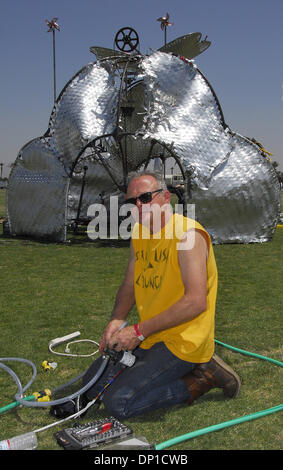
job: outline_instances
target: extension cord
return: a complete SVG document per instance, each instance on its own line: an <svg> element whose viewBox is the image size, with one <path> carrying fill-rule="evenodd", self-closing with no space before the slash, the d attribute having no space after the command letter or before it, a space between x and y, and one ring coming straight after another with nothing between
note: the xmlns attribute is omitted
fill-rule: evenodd
<svg viewBox="0 0 283 470"><path fill-rule="evenodd" d="M51 353L61 356L78 357L90 357L96 354L100 350L98 349L91 353L82 355L83 354L71 354L70 351L69 346L72 344L82 342L88 342L94 344L99 347L98 343L92 340L87 339L83 339L74 341L70 341L77 337L81 334L79 331L75 332L65 336L56 338L50 341L49 344L48 348ZM65 353L62 353L54 351L53 348L68 341L67 345L65 349Z"/></svg>

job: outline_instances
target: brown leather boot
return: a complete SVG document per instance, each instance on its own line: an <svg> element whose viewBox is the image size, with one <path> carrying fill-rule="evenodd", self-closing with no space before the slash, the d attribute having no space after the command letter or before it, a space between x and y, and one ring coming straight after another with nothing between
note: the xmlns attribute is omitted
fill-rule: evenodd
<svg viewBox="0 0 283 470"><path fill-rule="evenodd" d="M182 380L187 387L190 393L190 397L187 402L189 404L213 388L222 388L224 395L230 398L235 398L240 393L241 384L239 376L222 360L214 354L208 363L197 365L193 371L183 377Z"/></svg>

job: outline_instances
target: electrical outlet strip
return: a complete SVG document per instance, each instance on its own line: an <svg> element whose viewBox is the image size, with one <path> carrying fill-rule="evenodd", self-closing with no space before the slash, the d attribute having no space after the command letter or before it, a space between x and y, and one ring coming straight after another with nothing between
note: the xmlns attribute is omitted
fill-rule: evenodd
<svg viewBox="0 0 283 470"><path fill-rule="evenodd" d="M53 352L52 349L53 347L57 346L62 343L70 341L79 336L80 336L81 333L78 331L75 332L65 336L52 339L49 343L49 347L48 345L50 351Z"/></svg>

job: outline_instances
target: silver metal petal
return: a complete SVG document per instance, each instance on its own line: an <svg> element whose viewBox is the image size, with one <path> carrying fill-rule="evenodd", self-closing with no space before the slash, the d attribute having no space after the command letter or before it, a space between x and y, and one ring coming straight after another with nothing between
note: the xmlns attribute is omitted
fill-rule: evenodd
<svg viewBox="0 0 283 470"><path fill-rule="evenodd" d="M96 62L87 66L76 75L62 93L55 107L50 124L50 130L56 150L69 165L76 159L79 153L87 144L95 138L101 135L114 132L116 124L116 116L117 110L118 90L115 84L115 78L111 63L107 63L104 67Z"/></svg>
<svg viewBox="0 0 283 470"><path fill-rule="evenodd" d="M12 235L31 237L56 241L65 241L66 237L66 199L68 191L69 179L64 167L58 156L50 147L48 139L38 138L28 144L21 150L10 174L7 195L7 212L10 231Z"/></svg>

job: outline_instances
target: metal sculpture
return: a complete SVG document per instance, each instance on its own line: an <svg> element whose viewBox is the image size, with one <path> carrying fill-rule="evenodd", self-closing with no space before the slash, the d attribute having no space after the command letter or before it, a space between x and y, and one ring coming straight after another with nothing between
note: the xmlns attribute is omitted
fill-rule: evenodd
<svg viewBox="0 0 283 470"><path fill-rule="evenodd" d="M121 204L124 202L128 172L146 167L157 158L165 162L172 157L185 181L183 204L196 204L196 217L208 230L214 243L241 243L271 241L280 212L280 189L276 173L262 148L251 140L232 131L225 122L221 107L210 84L192 59L209 47L210 43L199 33L191 33L175 40L146 57L138 51L138 34L131 28L124 28L116 34L117 51L97 46L89 49L96 54L97 61L82 68L65 86L55 103L45 135L31 141L21 149L9 177L8 196L8 220L11 233L16 236L25 236L62 242L66 240L67 228L88 221L88 207L94 203L102 203L108 208L111 196L117 195Z"/></svg>

